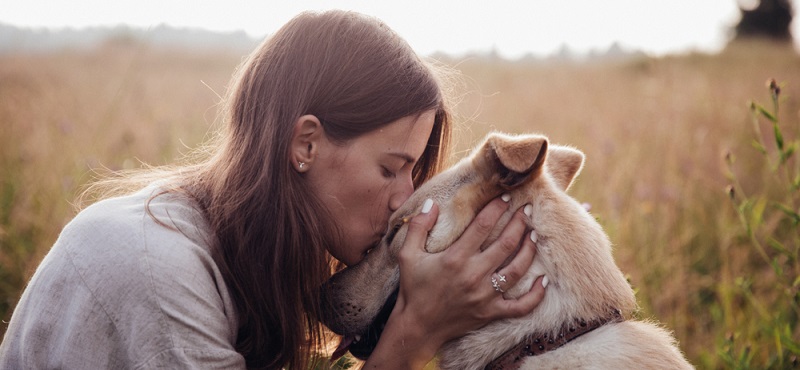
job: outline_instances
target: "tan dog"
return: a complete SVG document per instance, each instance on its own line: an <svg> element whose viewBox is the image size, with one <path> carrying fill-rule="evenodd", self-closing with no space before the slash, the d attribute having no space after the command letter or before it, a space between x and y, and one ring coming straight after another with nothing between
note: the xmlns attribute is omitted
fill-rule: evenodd
<svg viewBox="0 0 800 370"><path fill-rule="evenodd" d="M442 369L568 369L585 368L608 369L691 369L669 333L654 324L627 319L637 307L633 291L613 259L609 240L595 219L579 204L565 192L582 168L584 157L578 150L548 144L546 137L536 135L514 136L491 134L470 156L426 183L391 218L389 231L381 244L360 263L333 276L323 291L331 315L322 319L334 331L345 336L344 345L357 338L350 350L359 359L368 356L393 305L391 295L398 287L399 269L395 257L405 238L405 220L414 216L426 198L433 198L441 210L436 224L430 233L426 246L428 252L437 253L451 245L461 234L484 205L502 193L511 194L511 207L498 224L486 244L495 239L515 211L526 204L531 204L529 225L537 234L537 256L529 271L516 285L505 290L505 298L515 298L529 291L535 279L544 274L550 280L542 303L526 317L496 321L448 344L441 350L439 364Z"/></svg>

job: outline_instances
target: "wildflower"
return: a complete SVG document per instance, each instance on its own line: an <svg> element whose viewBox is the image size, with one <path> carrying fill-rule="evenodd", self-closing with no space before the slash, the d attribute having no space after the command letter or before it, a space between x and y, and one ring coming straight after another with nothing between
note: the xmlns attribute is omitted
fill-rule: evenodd
<svg viewBox="0 0 800 370"><path fill-rule="evenodd" d="M777 82L774 78L767 80L767 85L773 97L773 98L777 98L780 94L781 90L780 87Z"/></svg>

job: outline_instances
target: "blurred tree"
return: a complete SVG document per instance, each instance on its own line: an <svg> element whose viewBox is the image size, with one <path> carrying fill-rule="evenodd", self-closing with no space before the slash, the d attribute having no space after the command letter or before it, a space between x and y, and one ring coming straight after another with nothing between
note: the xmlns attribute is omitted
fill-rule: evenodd
<svg viewBox="0 0 800 370"><path fill-rule="evenodd" d="M793 8L790 0L760 0L754 8L748 9L743 8L740 0L739 6L742 16L735 28L735 39L760 38L766 38L788 42L792 40L792 36L790 26L793 16Z"/></svg>

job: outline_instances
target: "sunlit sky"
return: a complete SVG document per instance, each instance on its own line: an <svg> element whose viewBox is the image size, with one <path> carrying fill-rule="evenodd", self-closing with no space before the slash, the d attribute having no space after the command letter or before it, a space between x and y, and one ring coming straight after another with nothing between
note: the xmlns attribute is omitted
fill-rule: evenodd
<svg viewBox="0 0 800 370"><path fill-rule="evenodd" d="M486 0L405 0L401 1L357 0L302 0L288 1L195 0L12 0L1 7L0 22L22 27L75 28L124 24L145 29L163 24L178 27L202 28L217 31L243 30L253 37L262 37L273 32L299 12L334 8L354 10L377 16L404 37L418 53L427 54L437 51L458 54L469 52L495 50L505 57L517 57L527 54L544 55L554 53L566 45L574 52L603 51L616 41L625 49L637 49L656 55L694 50L715 51L723 47L739 17L737 0ZM794 33L798 34L798 22L793 22ZM738 0L746 4L756 0Z"/></svg>

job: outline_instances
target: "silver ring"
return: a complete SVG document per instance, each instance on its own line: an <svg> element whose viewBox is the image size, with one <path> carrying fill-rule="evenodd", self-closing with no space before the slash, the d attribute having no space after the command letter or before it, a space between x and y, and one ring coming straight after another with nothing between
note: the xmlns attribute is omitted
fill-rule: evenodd
<svg viewBox="0 0 800 370"><path fill-rule="evenodd" d="M491 278L491 282L493 287L497 292L504 293L504 290L501 288L500 283L502 282L506 282L506 276L495 273Z"/></svg>

